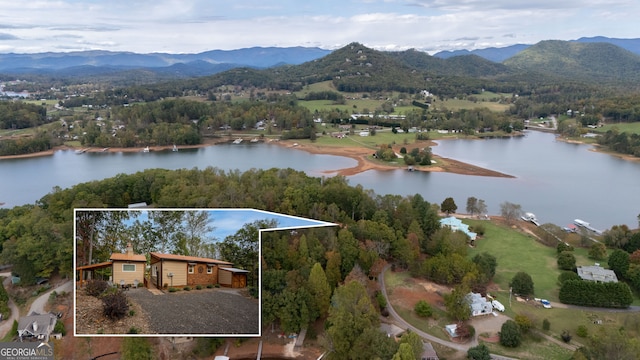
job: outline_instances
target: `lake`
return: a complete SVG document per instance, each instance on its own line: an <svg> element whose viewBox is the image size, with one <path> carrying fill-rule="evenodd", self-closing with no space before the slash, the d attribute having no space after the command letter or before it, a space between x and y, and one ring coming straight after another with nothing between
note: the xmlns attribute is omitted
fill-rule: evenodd
<svg viewBox="0 0 640 360"><path fill-rule="evenodd" d="M578 218L590 222L596 229L606 229L618 224L626 224L633 228L637 227L637 216L640 212L640 162L623 160L610 155L590 151L591 146L558 142L553 134L528 131L524 137L516 138L480 140L444 140L432 149L434 153L515 176L515 178L498 178L439 173L396 171L369 171L348 177L351 185L359 184L380 194L410 195L420 193L426 200L439 204L447 197L453 197L460 211L464 213L467 198L471 196L485 200L490 214L500 214L500 204L506 201L521 205L524 211L535 213L541 222L550 222L563 226ZM328 155L316 155L268 144L243 144L237 145L226 144L176 152L167 151L144 153L87 153L79 155L71 151L58 151L52 157L0 160L0 200L7 207L35 202L57 186L64 188L83 182L115 176L120 173L133 173L150 168L164 168L168 169L217 167L221 169L246 171L252 168L290 167L304 172L311 176L333 176L328 172L357 165L354 159Z"/></svg>

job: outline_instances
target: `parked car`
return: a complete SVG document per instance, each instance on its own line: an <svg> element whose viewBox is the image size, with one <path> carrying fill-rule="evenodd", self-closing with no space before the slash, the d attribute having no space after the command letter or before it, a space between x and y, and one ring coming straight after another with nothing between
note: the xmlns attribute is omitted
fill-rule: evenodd
<svg viewBox="0 0 640 360"><path fill-rule="evenodd" d="M505 310L505 308L503 304L502 304L497 300L493 300L491 303L494 309L500 311L500 312L504 312Z"/></svg>
<svg viewBox="0 0 640 360"><path fill-rule="evenodd" d="M548 309L552 308L552 307L549 301L545 299L541 299L540 302L542 303L543 307Z"/></svg>

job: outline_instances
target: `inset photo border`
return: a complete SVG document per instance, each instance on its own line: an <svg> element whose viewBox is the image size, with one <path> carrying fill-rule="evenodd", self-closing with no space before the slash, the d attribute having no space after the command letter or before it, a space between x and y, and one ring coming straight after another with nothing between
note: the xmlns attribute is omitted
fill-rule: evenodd
<svg viewBox="0 0 640 360"><path fill-rule="evenodd" d="M109 209L77 208L74 212L75 245L74 250L74 336L154 336L191 337L204 336L227 337L261 337L261 255L262 231L290 231L306 228L336 226L332 223L252 209L167 209L145 208Z"/></svg>

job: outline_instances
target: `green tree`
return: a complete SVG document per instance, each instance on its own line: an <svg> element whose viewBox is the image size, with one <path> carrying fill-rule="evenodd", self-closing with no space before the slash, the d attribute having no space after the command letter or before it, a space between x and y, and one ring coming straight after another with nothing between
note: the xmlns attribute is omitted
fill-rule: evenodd
<svg viewBox="0 0 640 360"><path fill-rule="evenodd" d="M521 333L525 334L529 332L529 330L533 327L533 323L532 319L528 316L523 314L517 314L514 319L515 321L518 325L520 329Z"/></svg>
<svg viewBox="0 0 640 360"><path fill-rule="evenodd" d="M602 243L599 242L592 244L589 250L589 258L596 260L603 260L607 258L607 251L606 246Z"/></svg>
<svg viewBox="0 0 640 360"><path fill-rule="evenodd" d="M469 288L464 285L457 285L450 293L444 295L444 300L447 311L447 315L451 318L458 321L464 321L469 319L471 315L471 310L468 302L466 296L469 292Z"/></svg>
<svg viewBox="0 0 640 360"><path fill-rule="evenodd" d="M496 270L497 264L496 257L492 255L487 252L483 252L475 255L472 260L476 265L480 273L484 277L484 281L488 282L493 279Z"/></svg>
<svg viewBox="0 0 640 360"><path fill-rule="evenodd" d="M413 352L413 359L419 359L423 351L423 340L419 335L414 332L408 330L408 331L403 334L400 339L400 345L404 344L408 344L411 348Z"/></svg>
<svg viewBox="0 0 640 360"><path fill-rule="evenodd" d="M610 254L608 261L609 268L614 271L619 278L624 279L626 278L629 267L630 262L629 260L630 256L625 250L616 249Z"/></svg>
<svg viewBox="0 0 640 360"><path fill-rule="evenodd" d="M514 293L524 296L529 296L534 294L534 284L532 279L530 275L524 272L519 272L514 275L509 285Z"/></svg>
<svg viewBox="0 0 640 360"><path fill-rule="evenodd" d="M379 322L378 314L370 299L364 286L356 281L349 281L344 285L339 287L334 291L327 321L329 326L326 331L327 339L326 344L328 352L327 355L332 359L352 359L359 358L357 353L354 353L353 346L361 335L368 329L375 328L377 329Z"/></svg>
<svg viewBox="0 0 640 360"><path fill-rule="evenodd" d="M576 261L575 257L573 253L569 251L562 251L558 256L557 261L557 265L560 270L564 270L571 271L575 269L576 267Z"/></svg>
<svg viewBox="0 0 640 360"><path fill-rule="evenodd" d="M518 325L515 321L511 320L507 320L502 326L499 334L500 336L500 344L506 347L514 348L519 346L522 339L522 335L520 329Z"/></svg>
<svg viewBox="0 0 640 360"><path fill-rule="evenodd" d="M423 317L429 317L432 315L432 311L433 311L430 305L424 300L419 300L416 304L414 308L414 310L418 316Z"/></svg>
<svg viewBox="0 0 640 360"><path fill-rule="evenodd" d="M319 263L315 263L311 270L307 285L311 296L314 302L315 307L320 316L326 315L329 307L331 295L331 289L324 271Z"/></svg>
<svg viewBox="0 0 640 360"><path fill-rule="evenodd" d="M489 350L485 344L480 344L480 345L470 348L467 353L467 358L471 360L491 360L491 356Z"/></svg>
<svg viewBox="0 0 640 360"><path fill-rule="evenodd" d="M394 355L392 359L395 360L415 360L416 358L414 355L411 347L410 344L405 343L401 343L399 346L398 350Z"/></svg>
<svg viewBox="0 0 640 360"><path fill-rule="evenodd" d="M454 199L451 197L447 197L441 204L440 209L441 207L441 211L445 212L448 215L452 213L455 213L457 209L457 205L455 203Z"/></svg>

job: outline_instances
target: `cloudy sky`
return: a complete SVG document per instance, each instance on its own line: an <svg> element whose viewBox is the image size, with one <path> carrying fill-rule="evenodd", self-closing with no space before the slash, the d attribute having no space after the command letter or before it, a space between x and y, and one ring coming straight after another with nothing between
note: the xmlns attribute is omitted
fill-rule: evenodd
<svg viewBox="0 0 640 360"><path fill-rule="evenodd" d="M379 50L401 50L412 48L432 53L442 50L500 47L520 43L531 44L548 39L568 40L597 35L622 38L640 38L637 17L640 12L640 1L634 0L492 0L278 0L50 0L9 1L0 0L0 53L66 52L80 50L109 50L113 51L191 53L220 49L226 50L257 46L303 46L336 49L354 41Z"/></svg>

